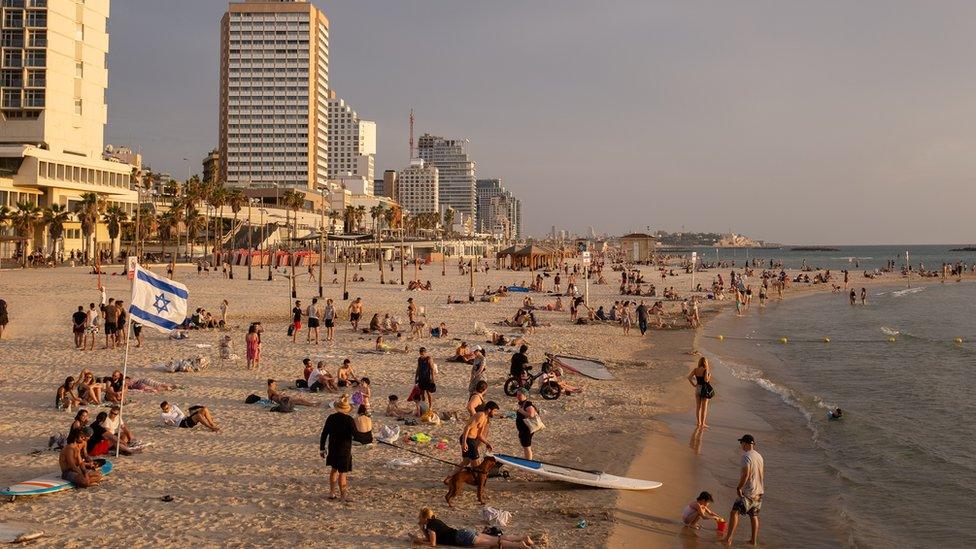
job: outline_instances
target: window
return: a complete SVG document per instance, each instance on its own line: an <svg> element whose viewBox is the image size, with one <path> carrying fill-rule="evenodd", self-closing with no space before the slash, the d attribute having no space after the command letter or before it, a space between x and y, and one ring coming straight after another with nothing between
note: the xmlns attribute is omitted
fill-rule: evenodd
<svg viewBox="0 0 976 549"><path fill-rule="evenodd" d="M19 89L3 89L2 104L2 108L21 108L21 93Z"/></svg>
<svg viewBox="0 0 976 549"><path fill-rule="evenodd" d="M75 78L84 78L84 65L83 61L76 61L75 66Z"/></svg>
<svg viewBox="0 0 976 549"><path fill-rule="evenodd" d="M27 90L25 93L25 107L45 107L45 94L44 90Z"/></svg>
<svg viewBox="0 0 976 549"><path fill-rule="evenodd" d="M46 51L40 51L28 50L27 52L26 61L25 65L29 67L44 67L46 64Z"/></svg>
<svg viewBox="0 0 976 549"><path fill-rule="evenodd" d="M75 26L75 40L80 41L84 41L84 27L83 23L78 22Z"/></svg>
<svg viewBox="0 0 976 549"><path fill-rule="evenodd" d="M2 43L4 47L23 47L24 41L24 30L14 29L16 30L3 30L2 35Z"/></svg>
<svg viewBox="0 0 976 549"><path fill-rule="evenodd" d="M23 83L22 71L18 70L3 70L0 74L0 86L7 87L21 87Z"/></svg>
<svg viewBox="0 0 976 549"><path fill-rule="evenodd" d="M46 31L31 31L29 38L29 47L47 47L47 36Z"/></svg>
<svg viewBox="0 0 976 549"><path fill-rule="evenodd" d="M19 68L23 66L22 51L18 50L5 50L3 56L3 66L6 68Z"/></svg>
<svg viewBox="0 0 976 549"><path fill-rule="evenodd" d="M47 15L46 11L27 11L27 27L47 27Z"/></svg>
<svg viewBox="0 0 976 549"><path fill-rule="evenodd" d="M82 99L79 98L74 100L74 113L77 115L82 115L83 113L83 106Z"/></svg>
<svg viewBox="0 0 976 549"><path fill-rule="evenodd" d="M46 75L44 70L30 70L28 72L27 87L44 87L46 84Z"/></svg>
<svg viewBox="0 0 976 549"><path fill-rule="evenodd" d="M22 28L24 25L23 16L23 12L19 11L6 11L4 18L4 26L8 28Z"/></svg>

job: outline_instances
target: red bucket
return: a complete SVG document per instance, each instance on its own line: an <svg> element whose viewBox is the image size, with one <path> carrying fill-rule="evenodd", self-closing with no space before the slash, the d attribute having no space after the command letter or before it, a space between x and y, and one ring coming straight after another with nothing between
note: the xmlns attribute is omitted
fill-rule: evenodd
<svg viewBox="0 0 976 549"><path fill-rule="evenodd" d="M727 522L723 520L719 520L718 522L717 520L717 532L719 533L723 533L726 531L727 527Z"/></svg>

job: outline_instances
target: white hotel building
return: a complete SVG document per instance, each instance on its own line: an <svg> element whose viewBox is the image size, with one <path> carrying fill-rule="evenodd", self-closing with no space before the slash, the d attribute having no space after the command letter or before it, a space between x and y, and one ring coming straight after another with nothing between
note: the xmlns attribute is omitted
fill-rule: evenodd
<svg viewBox="0 0 976 549"><path fill-rule="evenodd" d="M73 211L83 193L94 192L102 195L109 205L119 205L131 214L136 202L136 193L130 189L132 165L102 159L107 109L105 94L108 83L107 57L109 42L106 24L109 13L110 0L1 0L0 9L0 39L2 43L0 66L0 204L16 210L16 204L25 202L42 207L60 204ZM44 249L50 253L56 243L61 250L79 250L83 247L79 222L67 223L63 242L52 243L40 225L27 239L27 250ZM0 257L9 258L17 247L10 227L0 230ZM101 249L108 246L107 231L101 224L96 233Z"/></svg>
<svg viewBox="0 0 976 549"><path fill-rule="evenodd" d="M412 214L440 212L439 189L439 168L427 164L421 159L413 159L409 167L397 172L397 195L396 199L403 209Z"/></svg>
<svg viewBox="0 0 976 549"><path fill-rule="evenodd" d="M374 180L376 147L376 127L375 122L361 119L354 109L330 90L328 102L328 133L329 137L328 152L328 169L329 179L338 179L350 176L364 178L372 185Z"/></svg>
<svg viewBox="0 0 976 549"><path fill-rule="evenodd" d="M267 187L274 184L311 191L329 178L329 22L324 13L305 0L286 0L270 1L244 0L230 3L221 23L219 152L221 160L221 179L231 186Z"/></svg>

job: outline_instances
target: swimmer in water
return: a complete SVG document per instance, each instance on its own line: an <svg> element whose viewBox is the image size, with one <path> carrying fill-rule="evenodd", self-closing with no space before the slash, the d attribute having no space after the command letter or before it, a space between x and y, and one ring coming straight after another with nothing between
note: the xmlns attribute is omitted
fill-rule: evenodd
<svg viewBox="0 0 976 549"><path fill-rule="evenodd" d="M842 418L843 414L841 407L834 410L828 410L827 414L829 419L834 420L838 420Z"/></svg>

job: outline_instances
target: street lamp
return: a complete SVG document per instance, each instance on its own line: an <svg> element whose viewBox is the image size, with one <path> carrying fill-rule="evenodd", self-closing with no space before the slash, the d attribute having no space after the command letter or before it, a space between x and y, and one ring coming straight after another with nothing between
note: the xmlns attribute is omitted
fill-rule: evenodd
<svg viewBox="0 0 976 549"><path fill-rule="evenodd" d="M253 235L251 219L251 207L255 200L254 198L248 198L247 227L248 225L248 280L252 280L253 247Z"/></svg>
<svg viewBox="0 0 976 549"><path fill-rule="evenodd" d="M325 217L326 195L327 185L319 185L319 189L322 197L320 212L319 248L318 291L319 298L324 298L323 281L323 274L324 254L325 244L324 240L325 236Z"/></svg>

